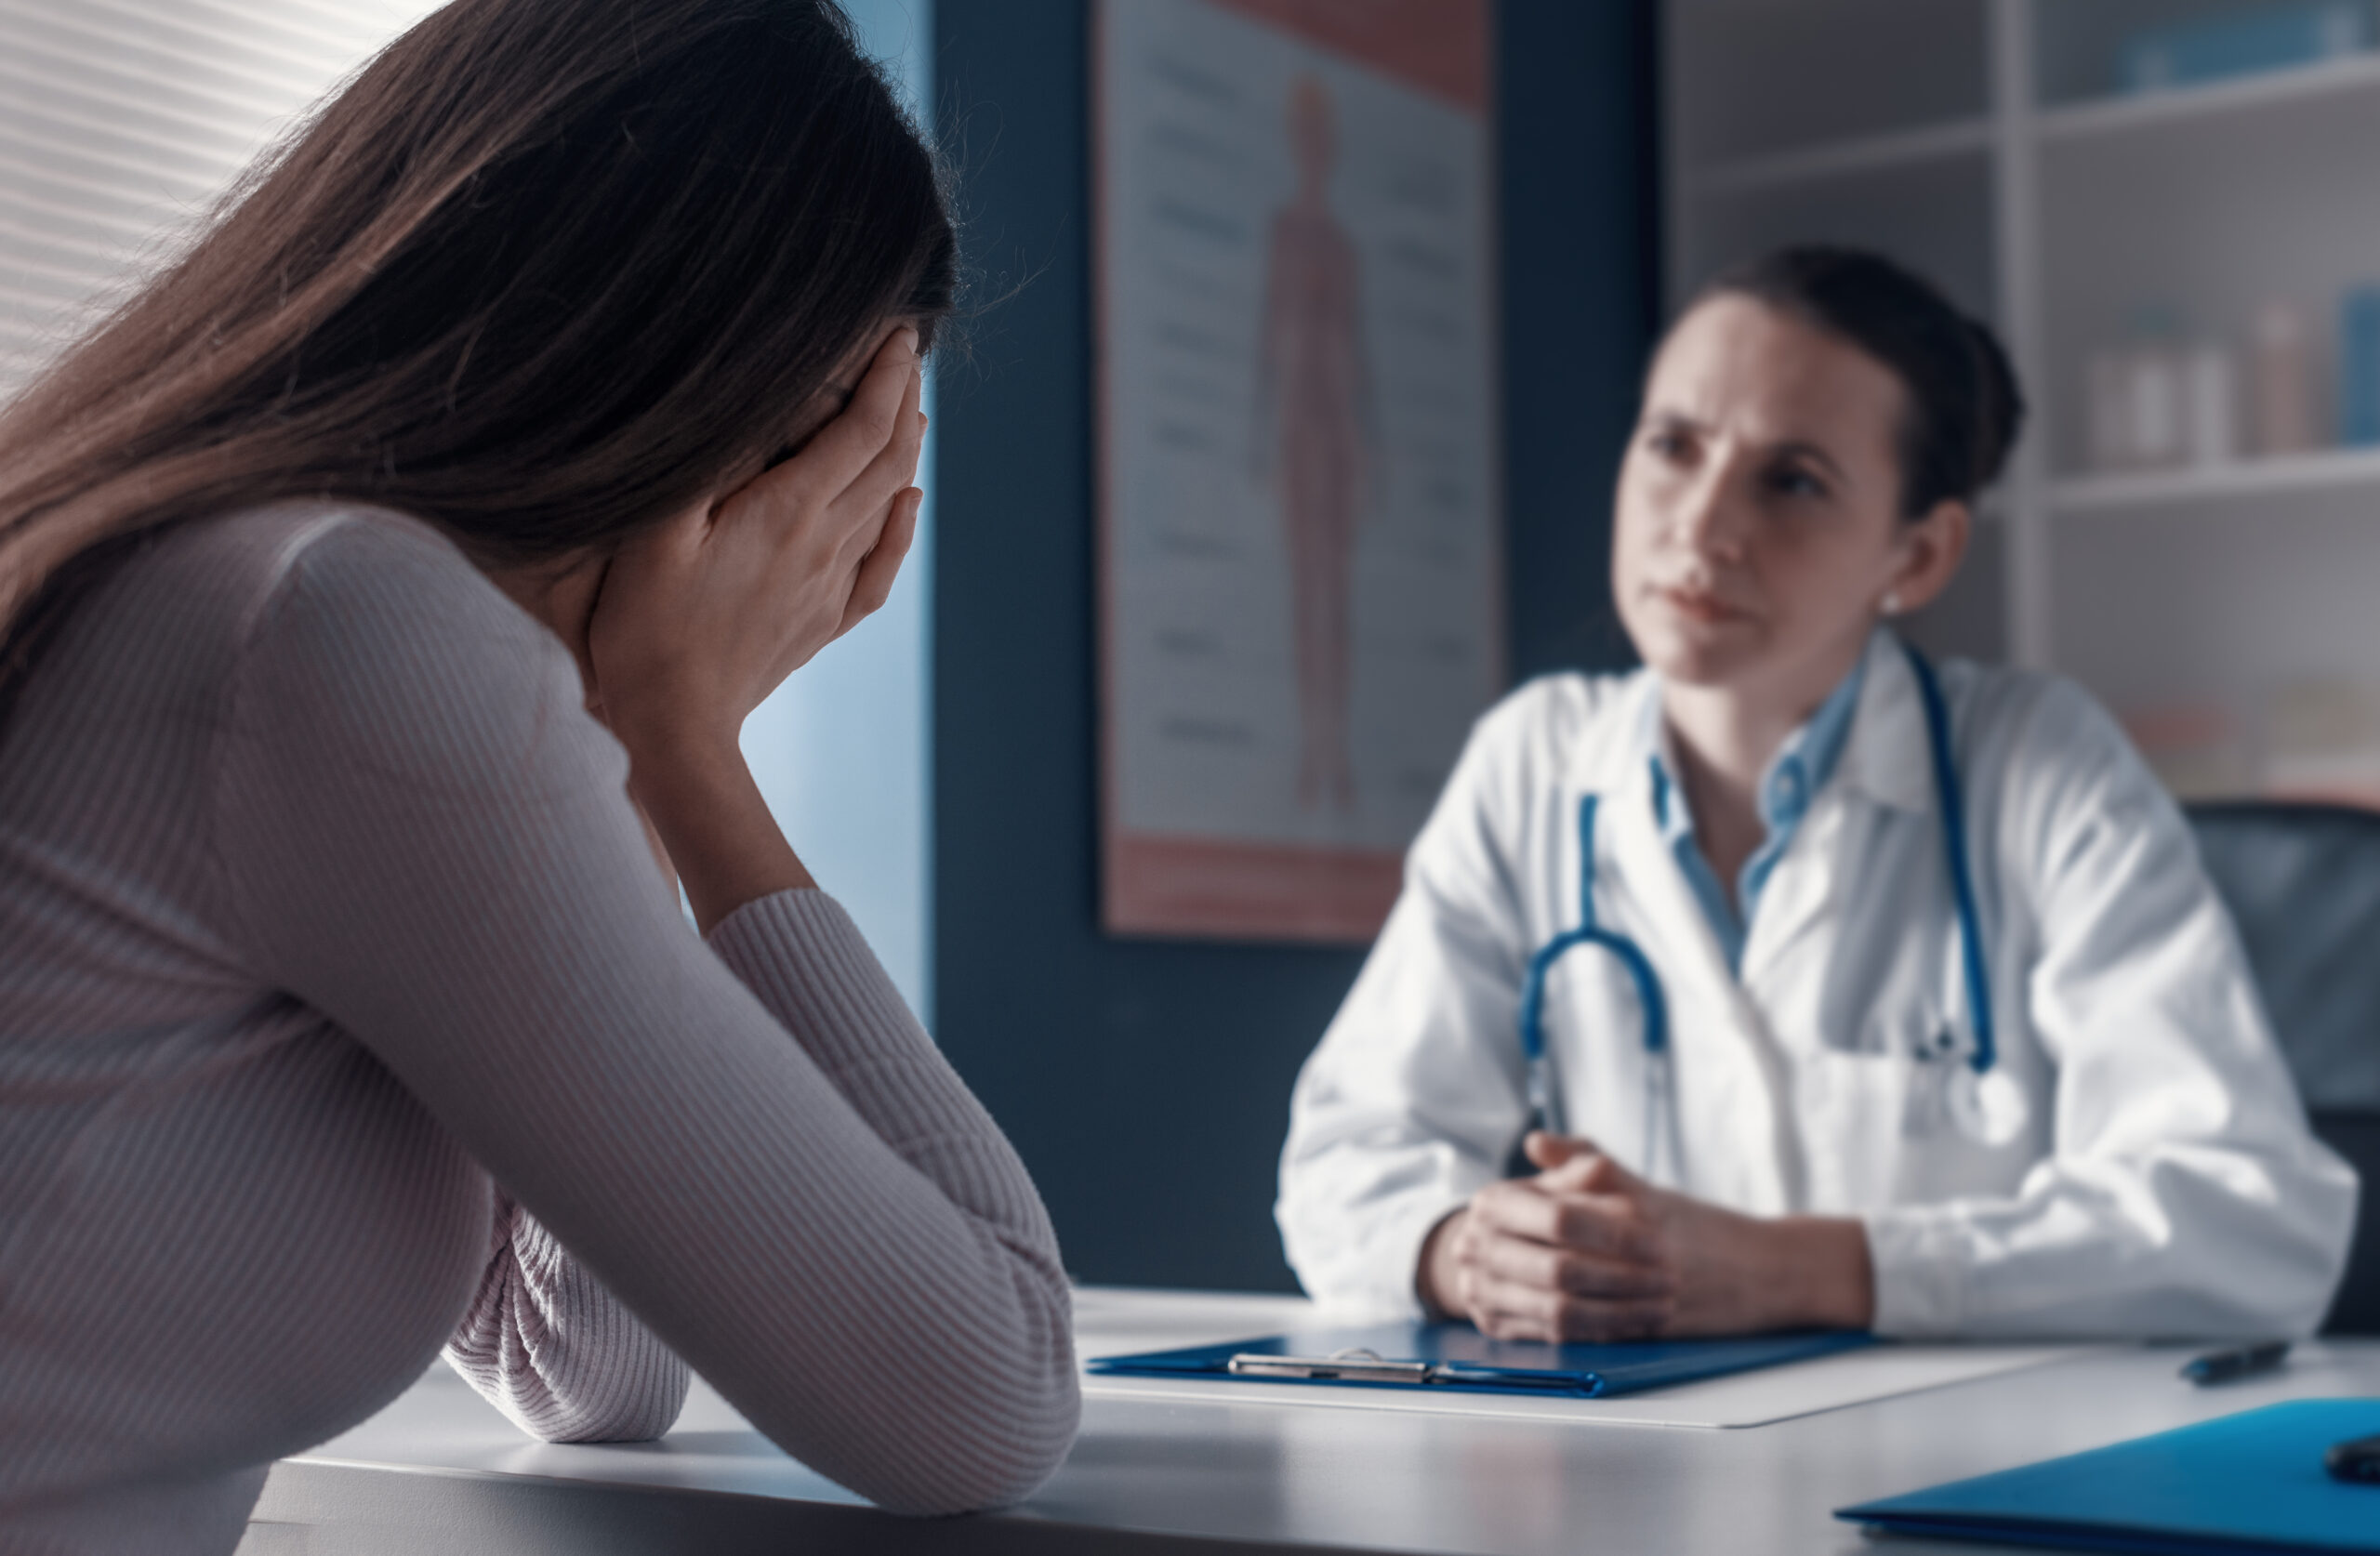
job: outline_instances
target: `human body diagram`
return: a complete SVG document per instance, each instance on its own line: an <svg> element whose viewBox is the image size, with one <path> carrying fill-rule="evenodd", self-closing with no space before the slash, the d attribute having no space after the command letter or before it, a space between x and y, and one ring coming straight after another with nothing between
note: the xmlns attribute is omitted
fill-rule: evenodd
<svg viewBox="0 0 2380 1556"><path fill-rule="evenodd" d="M1329 181L1336 160L1335 115L1329 90L1309 73L1291 86L1287 125L1297 165L1297 191L1273 216L1268 243L1252 461L1255 472L1278 496L1289 563L1299 721L1298 798L1301 809L1355 810L1357 793L1349 739L1353 675L1352 621L1353 565L1359 529L1382 498L1381 453L1360 302L1362 263L1354 241L1329 205Z"/></svg>

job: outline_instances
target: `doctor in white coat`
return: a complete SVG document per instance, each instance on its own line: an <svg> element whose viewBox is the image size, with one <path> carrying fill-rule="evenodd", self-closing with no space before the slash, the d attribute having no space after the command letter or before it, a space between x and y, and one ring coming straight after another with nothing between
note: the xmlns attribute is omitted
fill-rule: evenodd
<svg viewBox="0 0 2380 1556"><path fill-rule="evenodd" d="M1350 1313L1467 1317L1495 1336L1589 1339L1844 1325L1902 1336L2304 1335L2319 1322L2343 1266L2358 1188L2353 1172L2311 1136L2229 923L2175 807L2103 711L2060 679L1915 656L1888 624L1949 584L2022 412L1998 344L1915 276L1859 252L1803 248L1772 255L1714 284L1661 344L1619 482L1613 574L1618 611L1646 666L1628 676L1554 675L1526 685L1483 719L1408 861L1403 892L1356 983L1297 1083L1276 1211L1289 1258L1310 1294Z"/></svg>

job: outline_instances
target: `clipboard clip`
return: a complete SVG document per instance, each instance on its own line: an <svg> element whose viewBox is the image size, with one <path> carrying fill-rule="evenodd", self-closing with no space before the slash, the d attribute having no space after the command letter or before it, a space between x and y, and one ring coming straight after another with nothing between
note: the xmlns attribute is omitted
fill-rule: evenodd
<svg viewBox="0 0 2380 1556"><path fill-rule="evenodd" d="M1438 1380L1432 1376L1440 1370L1435 1365L1420 1361L1389 1361L1368 1348L1355 1348L1318 1358L1252 1352L1236 1353L1229 1359L1226 1370L1234 1376L1329 1381L1379 1382L1421 1385Z"/></svg>
<svg viewBox="0 0 2380 1556"><path fill-rule="evenodd" d="M1534 1374L1458 1364L1388 1360L1368 1348L1353 1348L1320 1357L1300 1357L1261 1352L1238 1352L1227 1360L1226 1372L1236 1377L1300 1380L1398 1384L1409 1386L1457 1385L1543 1389L1562 1392L1581 1392L1575 1378L1560 1375Z"/></svg>

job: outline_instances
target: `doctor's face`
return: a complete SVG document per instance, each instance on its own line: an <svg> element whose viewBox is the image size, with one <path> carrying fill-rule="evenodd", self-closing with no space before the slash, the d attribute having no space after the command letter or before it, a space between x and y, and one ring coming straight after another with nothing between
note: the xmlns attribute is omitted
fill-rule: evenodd
<svg viewBox="0 0 2380 1556"><path fill-rule="evenodd" d="M1674 326L1649 372L1642 415L1619 480L1613 574L1620 616L1645 662L1672 682L1769 695L1813 706L1851 666L1887 594L1910 576L1909 528L1899 514L1901 478L1897 442L1906 393L1894 372L1861 350L1751 297L1722 293L1699 304Z"/></svg>

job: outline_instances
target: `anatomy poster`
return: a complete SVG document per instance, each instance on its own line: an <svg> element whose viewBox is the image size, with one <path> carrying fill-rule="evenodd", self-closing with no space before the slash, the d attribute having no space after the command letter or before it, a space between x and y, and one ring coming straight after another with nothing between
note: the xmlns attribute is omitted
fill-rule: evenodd
<svg viewBox="0 0 2380 1556"><path fill-rule="evenodd" d="M1501 563L1488 123L1488 0L1105 0L1098 16L1097 120L1105 922L1117 933L1360 943L1377 931L1399 886L1402 853L1428 813L1474 719L1502 688Z"/></svg>

